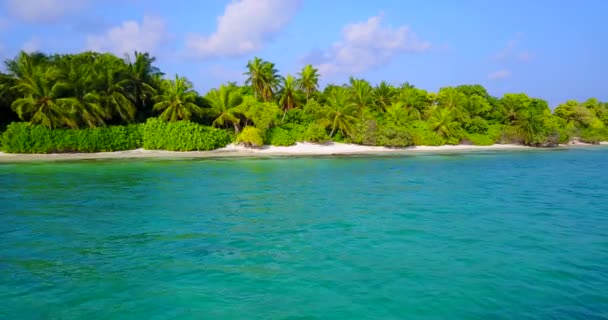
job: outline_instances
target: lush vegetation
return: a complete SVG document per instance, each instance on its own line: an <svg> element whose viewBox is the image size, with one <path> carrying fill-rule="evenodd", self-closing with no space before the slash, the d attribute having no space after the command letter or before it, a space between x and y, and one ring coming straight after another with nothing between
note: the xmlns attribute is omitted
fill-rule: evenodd
<svg viewBox="0 0 608 320"><path fill-rule="evenodd" d="M466 85L442 88L435 94L406 83L396 86L384 82L374 85L364 80L351 77L344 85L328 85L321 90L318 71L308 64L296 75L280 75L274 64L256 57L249 62L244 70L247 80L242 86L230 82L202 95L195 91L191 82L180 76L168 78L154 66L155 59L144 52L123 58L94 52L61 55L29 54L23 52L13 59L6 61L6 74L0 73L0 130L4 131L2 138L2 149L7 152L87 152L121 150L138 148L176 150L209 150L221 147L233 141L254 147L266 144L291 146L299 141L322 143L332 141L393 147L418 145L519 143L534 146L548 146L576 139L592 143L608 140L608 103L592 99L582 102L571 100L559 105L552 112L546 101L519 92L494 98L481 85Z"/></svg>

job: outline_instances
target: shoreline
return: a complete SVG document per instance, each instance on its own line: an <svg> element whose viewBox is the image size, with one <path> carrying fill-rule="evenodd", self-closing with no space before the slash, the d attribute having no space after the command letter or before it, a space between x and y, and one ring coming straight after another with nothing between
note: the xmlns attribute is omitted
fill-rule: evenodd
<svg viewBox="0 0 608 320"><path fill-rule="evenodd" d="M602 142L598 145L586 144L576 144L560 145L556 147L540 148L514 144L497 144L486 146L461 145L425 146L416 146L401 148L392 148L339 143L322 144L304 143L298 143L293 146L269 146L253 149L235 145L230 145L224 148L208 151L178 151L148 150L140 149L123 151L90 153L63 153L41 154L16 154L0 152L0 163L15 162L89 160L112 159L179 159L198 158L202 159L209 158L273 157L322 156L358 155L406 155L426 153L465 153L483 151L545 150L566 149L585 147L608 147L608 142Z"/></svg>

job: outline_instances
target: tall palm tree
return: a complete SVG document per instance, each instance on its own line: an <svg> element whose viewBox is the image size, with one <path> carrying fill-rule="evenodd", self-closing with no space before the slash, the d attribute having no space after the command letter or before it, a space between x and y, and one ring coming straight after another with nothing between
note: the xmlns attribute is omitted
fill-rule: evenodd
<svg viewBox="0 0 608 320"><path fill-rule="evenodd" d="M101 102L106 111L107 118L115 121L120 120L126 122L130 122L134 120L137 109L134 103L128 97L129 79L125 76L127 72L126 66L122 61L111 55L106 55L101 56L96 62L95 68L97 73L96 77L99 82L98 84L100 91Z"/></svg>
<svg viewBox="0 0 608 320"><path fill-rule="evenodd" d="M417 120L421 120L421 115L428 111L428 110L432 105L432 100L429 95L425 90L416 88L408 84L406 84L400 88L396 99L404 103L405 108L408 109L408 114L409 112L411 118Z"/></svg>
<svg viewBox="0 0 608 320"><path fill-rule="evenodd" d="M75 117L79 123L92 128L100 126L105 126L105 120L108 116L106 110L102 105L100 95L93 89L96 78L91 64L79 64L75 62L60 65L63 69L63 73L67 86L68 91L67 95L74 98L69 102Z"/></svg>
<svg viewBox="0 0 608 320"><path fill-rule="evenodd" d="M335 87L329 92L326 103L322 108L320 112L322 117L325 121L326 125L331 128L330 138L338 130L345 134L350 135L352 132L353 127L356 123L357 119L354 115L356 112L356 106L350 100L349 93L346 88L340 87Z"/></svg>
<svg viewBox="0 0 608 320"><path fill-rule="evenodd" d="M248 71L243 74L248 77L245 82L246 85L249 85L253 88L254 96L257 100L261 96L264 86L265 86L263 74L263 68L265 61L258 57L254 57L253 60L248 61L247 66Z"/></svg>
<svg viewBox="0 0 608 320"><path fill-rule="evenodd" d="M31 70L32 74L21 77L17 80L16 90L24 96L15 100L12 104L12 108L17 114L21 120L28 121L33 124L37 124L49 128L65 127L78 128L78 122L75 118L71 106L76 103L75 98L68 98L62 97L62 93L69 89L69 85L64 81L60 79L60 71L54 67L49 67L37 66Z"/></svg>
<svg viewBox="0 0 608 320"><path fill-rule="evenodd" d="M373 96L374 102L380 109L385 110L392 104L395 97L398 91L392 86L384 81L383 81L373 89Z"/></svg>
<svg viewBox="0 0 608 320"><path fill-rule="evenodd" d="M243 74L248 76L245 82L246 85L251 85L254 92L254 96L258 99L260 98L265 101L271 101L280 83L281 79L274 64L263 60L255 56L254 59L248 62L247 67L248 71Z"/></svg>
<svg viewBox="0 0 608 320"><path fill-rule="evenodd" d="M438 106L445 108L451 111L454 118L460 122L464 122L469 119L469 115L466 109L467 105L467 98L465 94L452 87L448 87L444 88L441 88L438 94L437 98L438 102Z"/></svg>
<svg viewBox="0 0 608 320"><path fill-rule="evenodd" d="M444 137L448 139L457 136L459 127L460 124L454 119L453 111L446 108L439 108L429 117L428 121L430 129L438 133Z"/></svg>
<svg viewBox="0 0 608 320"><path fill-rule="evenodd" d="M288 74L283 80L282 89L280 92L279 105L284 112L283 115L283 120L287 111L297 106L299 98L298 93L296 89L296 81L294 77Z"/></svg>
<svg viewBox="0 0 608 320"><path fill-rule="evenodd" d="M361 79L356 79L351 76L349 80L350 84L350 100L354 105L357 111L358 116L363 119L366 110L368 110L373 103L373 89L371 85L366 81Z"/></svg>
<svg viewBox="0 0 608 320"><path fill-rule="evenodd" d="M262 74L264 79L264 85L263 89L261 93L263 100L267 102L272 100L279 87L281 81L281 77L279 76L278 71L275 67L274 63L266 62L264 65Z"/></svg>
<svg viewBox="0 0 608 320"><path fill-rule="evenodd" d="M5 61L6 69L8 70L9 74L17 78L21 78L34 75L35 69L39 66L48 65L49 57L43 54L38 52L34 53L28 53L21 51L15 59Z"/></svg>
<svg viewBox="0 0 608 320"><path fill-rule="evenodd" d="M134 54L134 61L127 55L126 61L128 70L127 77L129 80L129 91L131 94L131 98L138 109L146 109L148 103L157 93L155 86L155 79L159 78L162 74L159 69L152 65L156 59L148 54L150 53L141 53L136 51Z"/></svg>
<svg viewBox="0 0 608 320"><path fill-rule="evenodd" d="M195 104L198 94L193 89L193 85L186 78L176 75L174 80L165 80L162 84L162 94L156 97L157 103L153 106L153 111L162 112L159 117L166 121L190 120L195 115L202 115L202 108Z"/></svg>
<svg viewBox="0 0 608 320"><path fill-rule="evenodd" d="M306 103L310 102L309 101L310 95L318 90L318 86L319 78L318 70L313 67L309 63L309 65L304 66L300 73L298 73L297 88L305 92L306 96Z"/></svg>
<svg viewBox="0 0 608 320"><path fill-rule="evenodd" d="M407 110L402 102L393 102L392 104L386 107L385 118L387 122L393 124L397 126L402 127L406 125L410 117Z"/></svg>
<svg viewBox="0 0 608 320"><path fill-rule="evenodd" d="M240 132L240 122L243 115L239 107L243 101L243 99L238 89L235 85L229 84L231 85L222 85L217 89L210 90L205 97L211 107L211 108L208 112L210 116L214 118L212 125L216 127L222 126L226 126L230 123L232 124L236 133Z"/></svg>

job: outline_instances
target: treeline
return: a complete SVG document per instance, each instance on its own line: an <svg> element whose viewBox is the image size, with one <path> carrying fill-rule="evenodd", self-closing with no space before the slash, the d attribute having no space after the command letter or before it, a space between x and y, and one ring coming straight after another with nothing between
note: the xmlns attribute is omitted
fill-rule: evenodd
<svg viewBox="0 0 608 320"><path fill-rule="evenodd" d="M545 146L568 142L572 139L593 143L608 139L608 104L592 98L584 102L568 101L560 105L552 112L546 101L519 93L493 97L481 85L466 85L442 88L435 94L406 83L396 87L383 81L375 87L365 80L351 77L347 84L327 86L320 91L318 71L308 64L296 75L281 76L274 64L256 57L248 63L244 71L248 78L244 85L228 83L201 95L194 90L191 82L182 77L167 78L154 64L155 59L145 52L121 58L105 53L86 52L78 54L52 55L22 52L15 58L5 62L7 74L0 74L0 127L7 128L2 138L4 150L10 152L36 152L111 151L138 146L176 150L209 150L234 141L250 146L265 144L290 145L298 141L326 142L333 141L385 146L434 145L468 143L482 145L497 143L518 143L535 146ZM133 143L111 144L112 135L119 141L123 132L137 132ZM218 138L207 133L216 132L208 127L222 128L227 138ZM160 130L162 122L184 122L170 126L170 132ZM217 138L220 143L212 142L204 146L196 144L203 140ZM33 147L37 142L28 140L44 140L46 147ZM199 142L188 145L184 137ZM147 140L143 138L142 132L148 132Z"/></svg>

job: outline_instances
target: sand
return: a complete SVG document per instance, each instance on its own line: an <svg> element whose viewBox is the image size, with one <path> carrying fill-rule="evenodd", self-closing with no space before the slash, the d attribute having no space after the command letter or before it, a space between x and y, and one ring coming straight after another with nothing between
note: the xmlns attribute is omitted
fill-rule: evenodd
<svg viewBox="0 0 608 320"><path fill-rule="evenodd" d="M424 152L433 152L438 153L504 150L534 150L538 148L512 144L497 144L489 146L455 145L433 146L418 146L403 148L391 148L338 143L321 144L305 143L298 143L290 147L268 146L253 149L235 145L230 145L224 148L210 151L177 152L139 149L126 151L91 153L30 154L16 154L0 153L0 162L45 161L78 160L109 159L127 159L150 158L168 159L191 158L252 157L279 156L304 156L353 155L409 154ZM574 146L559 146L571 148L583 145Z"/></svg>

